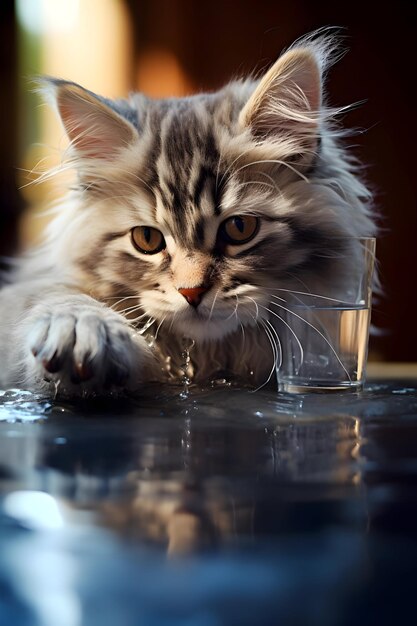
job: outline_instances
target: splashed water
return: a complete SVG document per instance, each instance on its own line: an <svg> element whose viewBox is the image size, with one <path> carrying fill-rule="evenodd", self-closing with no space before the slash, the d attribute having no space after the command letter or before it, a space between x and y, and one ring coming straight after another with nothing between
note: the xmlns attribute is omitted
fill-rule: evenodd
<svg viewBox="0 0 417 626"><path fill-rule="evenodd" d="M144 335L149 328L155 323L155 320L151 318L149 318L149 319L141 328L137 330L137 333L140 335Z"/></svg>
<svg viewBox="0 0 417 626"><path fill-rule="evenodd" d="M5 390L0 390L0 421L11 423L18 421L36 421L40 419L44 419L51 408L52 404L39 394L32 393L32 392L15 388Z"/></svg>
<svg viewBox="0 0 417 626"><path fill-rule="evenodd" d="M182 342L183 346L183 350L181 354L182 363L181 364L181 369L183 373L181 381L183 388L179 395L181 399L187 399L189 396L189 391L193 376L193 369L191 361L190 352L193 348L195 344L195 340L184 338Z"/></svg>

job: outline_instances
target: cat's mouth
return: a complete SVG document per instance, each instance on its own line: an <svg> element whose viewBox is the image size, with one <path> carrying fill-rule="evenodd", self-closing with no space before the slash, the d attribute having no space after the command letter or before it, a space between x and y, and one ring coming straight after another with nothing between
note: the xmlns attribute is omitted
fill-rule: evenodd
<svg viewBox="0 0 417 626"><path fill-rule="evenodd" d="M236 308L232 309L228 308L214 308L202 305L197 307L190 306L179 314L173 316L173 325L177 332L201 341L214 340L220 339L244 326L250 325L253 321L253 317L246 315L244 311L237 311Z"/></svg>
<svg viewBox="0 0 417 626"><path fill-rule="evenodd" d="M207 302L202 301L195 305L179 301L177 306L164 307L160 306L153 307L151 302L147 302L147 313L150 317L150 322L155 323L160 337L164 334L164 331L177 333L186 337L191 337L198 341L220 340L227 335L239 330L244 334L244 328L256 325L257 321L262 318L263 310L255 294L252 290L249 297L242 293L240 298L223 301L221 297L213 298L207 298Z"/></svg>
<svg viewBox="0 0 417 626"><path fill-rule="evenodd" d="M190 307L182 312L181 315L176 316L175 325L176 325L178 320L186 323L195 324L206 324L212 322L218 323L224 317L216 313L211 312L211 315L209 309L197 307L197 308Z"/></svg>
<svg viewBox="0 0 417 626"><path fill-rule="evenodd" d="M225 319L230 316L230 310L223 310L215 309L208 307L204 306L200 306L196 308L190 306L183 312L183 316L191 320L199 320L202 322L212 321L217 323Z"/></svg>
<svg viewBox="0 0 417 626"><path fill-rule="evenodd" d="M199 307L196 309L189 307L189 309L186 309L185 315L193 319L207 320L211 319L216 320L224 319L225 315L216 311L211 311L210 309L206 308Z"/></svg>

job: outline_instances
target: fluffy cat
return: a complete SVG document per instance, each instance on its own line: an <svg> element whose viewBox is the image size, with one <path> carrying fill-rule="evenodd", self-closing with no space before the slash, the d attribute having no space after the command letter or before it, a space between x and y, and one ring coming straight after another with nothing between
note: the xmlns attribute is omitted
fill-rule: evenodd
<svg viewBox="0 0 417 626"><path fill-rule="evenodd" d="M157 100L135 93L127 100L110 101L70 82L48 79L45 89L57 110L72 145L70 163L77 171L78 185L63 200L42 245L21 260L0 293L1 386L17 385L32 389L73 395L121 389L135 390L148 381L176 379L183 373L183 337L194 344L188 370L197 382L227 374L256 387L273 379L276 337L280 335L279 298L285 289L319 291L348 280L347 258L351 264L355 250L342 248L342 238L375 235L369 192L358 177L354 161L341 145L342 132L333 123L337 111L326 106L323 97L323 75L334 55L329 37L306 37L287 50L260 80L235 80L216 93Z"/></svg>

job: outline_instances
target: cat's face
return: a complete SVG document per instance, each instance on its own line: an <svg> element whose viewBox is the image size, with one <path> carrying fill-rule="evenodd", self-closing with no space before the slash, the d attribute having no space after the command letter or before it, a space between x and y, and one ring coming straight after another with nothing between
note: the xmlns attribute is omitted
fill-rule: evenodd
<svg viewBox="0 0 417 626"><path fill-rule="evenodd" d="M91 292L116 303L128 316L146 321L151 318L176 332L198 340L218 339L237 329L255 325L280 311L271 307L271 301L279 304L283 288L296 284L299 288L313 277L328 272L329 259L338 252L335 236L348 232L343 219L335 218L334 206L341 201L332 187L310 179L320 158L321 120L321 81L318 60L311 51L303 49L286 52L259 83L233 83L215 94L175 100L153 101L137 95L128 102L107 102L70 83L55 82L55 95L58 109L74 148L83 196L64 238L69 259L82 271Z"/></svg>
<svg viewBox="0 0 417 626"><path fill-rule="evenodd" d="M212 169L194 150L193 155L201 174L181 187L176 171L172 170L172 181L166 169L159 173L153 195L142 194L140 205L128 213L133 225L120 239L109 242L106 249L106 261L102 268L102 280L106 277L110 264L118 273L118 290L121 294L133 292L138 294L142 308L135 313L144 313L176 331L198 339L215 339L247 325L254 325L265 316L272 295L283 296L279 290L326 245L326 231L303 224L290 210L288 198L282 201L277 187L262 175L270 176L255 166L246 169L248 174L229 176L226 182L222 181L225 172ZM169 190L175 188L176 194L171 194ZM277 216L277 207L283 209Z"/></svg>
<svg viewBox="0 0 417 626"><path fill-rule="evenodd" d="M216 200L216 188L208 184L205 193L204 209L191 201L181 216L167 208L170 203L156 192L157 218L135 227L129 233L130 250L124 256L125 275L129 274L129 285L137 283L140 300L146 313L177 331L197 339L218 338L242 326L254 324L269 300L264 288L274 285L274 276L290 265L288 245L290 238L287 225L278 223L268 216L267 193L253 193L246 210L230 192L231 204L222 208ZM276 263L281 255L281 269L277 271ZM142 268L140 280L137 279L138 265ZM264 201L259 206L259 197Z"/></svg>

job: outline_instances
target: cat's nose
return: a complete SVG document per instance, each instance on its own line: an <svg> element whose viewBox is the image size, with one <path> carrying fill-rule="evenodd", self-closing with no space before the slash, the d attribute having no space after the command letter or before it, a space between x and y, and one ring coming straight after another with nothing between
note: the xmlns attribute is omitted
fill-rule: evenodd
<svg viewBox="0 0 417 626"><path fill-rule="evenodd" d="M203 294L208 291L209 287L203 286L197 286L199 287L187 288L179 288L178 291L187 301L190 305L196 308L200 304Z"/></svg>

